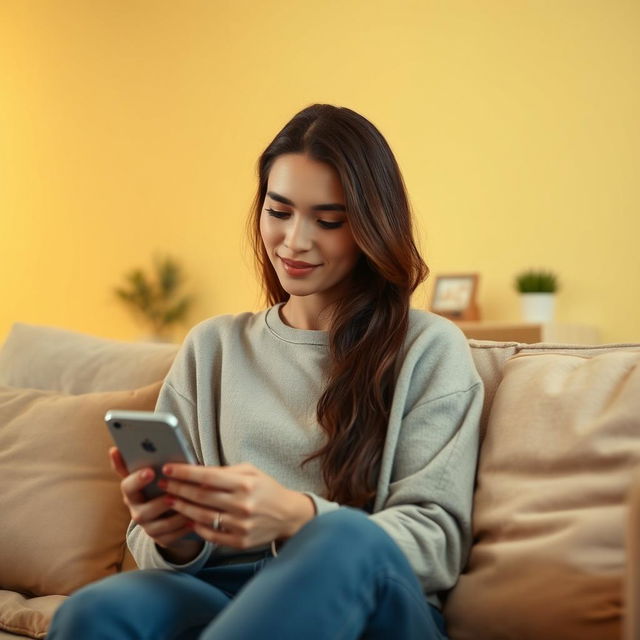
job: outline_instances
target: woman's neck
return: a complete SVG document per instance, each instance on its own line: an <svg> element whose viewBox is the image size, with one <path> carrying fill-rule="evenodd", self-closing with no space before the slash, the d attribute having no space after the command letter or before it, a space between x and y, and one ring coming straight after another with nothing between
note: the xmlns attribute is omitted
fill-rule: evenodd
<svg viewBox="0 0 640 640"><path fill-rule="evenodd" d="M307 330L329 331L331 325L332 313L334 305L310 296L301 297L291 296L287 302L280 309L280 315L283 322L293 328Z"/></svg>

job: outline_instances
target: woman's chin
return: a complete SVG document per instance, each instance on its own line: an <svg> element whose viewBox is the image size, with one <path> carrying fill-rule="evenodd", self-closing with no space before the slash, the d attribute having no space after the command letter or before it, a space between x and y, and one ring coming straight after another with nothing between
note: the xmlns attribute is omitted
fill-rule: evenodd
<svg viewBox="0 0 640 640"><path fill-rule="evenodd" d="M298 286L292 286L288 283L284 283L280 282L283 288L290 297L306 297L318 292L308 287L306 288Z"/></svg>

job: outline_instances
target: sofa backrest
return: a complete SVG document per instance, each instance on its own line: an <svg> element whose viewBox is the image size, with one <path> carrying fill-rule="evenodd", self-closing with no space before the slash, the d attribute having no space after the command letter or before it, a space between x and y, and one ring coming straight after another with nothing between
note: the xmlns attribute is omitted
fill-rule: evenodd
<svg viewBox="0 0 640 640"><path fill-rule="evenodd" d="M0 351L0 385L54 391L70 394L136 389L153 383L164 378L177 352L178 346L173 344L146 342L127 342L102 338L64 329L20 323L15 323Z"/></svg>

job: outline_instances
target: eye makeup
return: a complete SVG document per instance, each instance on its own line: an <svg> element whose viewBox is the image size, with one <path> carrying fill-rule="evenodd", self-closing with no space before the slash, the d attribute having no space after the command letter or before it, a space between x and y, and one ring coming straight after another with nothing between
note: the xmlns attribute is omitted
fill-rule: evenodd
<svg viewBox="0 0 640 640"><path fill-rule="evenodd" d="M328 230L337 229L344 225L344 221L329 221L317 219L318 225L324 229ZM272 217L282 220L286 220L291 215L289 212L281 211L270 208L265 208L265 211Z"/></svg>

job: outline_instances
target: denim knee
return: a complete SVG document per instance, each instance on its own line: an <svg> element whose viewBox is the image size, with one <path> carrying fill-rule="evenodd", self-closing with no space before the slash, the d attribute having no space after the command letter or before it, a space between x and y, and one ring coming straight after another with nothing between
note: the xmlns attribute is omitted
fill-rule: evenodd
<svg viewBox="0 0 640 640"><path fill-rule="evenodd" d="M75 592L62 603L55 613L46 640L63 640L70 635L70 630L74 631L81 629L86 634L91 632L92 625L98 623L102 614L108 616L111 609L107 604L103 595L103 586L106 581L113 578L104 579L87 585Z"/></svg>
<svg viewBox="0 0 640 640"><path fill-rule="evenodd" d="M163 593L169 603L172 598L172 584L163 585L162 574L173 573L157 570L153 571L133 571L114 575L92 583L80 589L67 598L56 612L52 627L54 631L60 624L64 627L83 628L88 632L91 628L98 628L103 620L111 620L147 609L155 611L162 603Z"/></svg>
<svg viewBox="0 0 640 640"><path fill-rule="evenodd" d="M313 518L300 532L301 537L313 539L314 552L324 554L337 560L341 555L350 560L355 556L375 557L379 559L385 557L405 557L389 535L362 511L348 507L344 507Z"/></svg>
<svg viewBox="0 0 640 640"><path fill-rule="evenodd" d="M67 598L58 610L56 615L59 616L64 613L74 615L74 617L81 616L89 618L93 618L98 611L103 611L111 606L109 595L117 594L120 590L110 588L110 584L115 580L117 581L121 577L119 574L88 584L80 589Z"/></svg>

